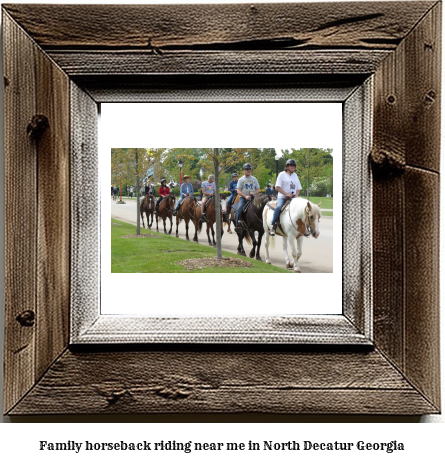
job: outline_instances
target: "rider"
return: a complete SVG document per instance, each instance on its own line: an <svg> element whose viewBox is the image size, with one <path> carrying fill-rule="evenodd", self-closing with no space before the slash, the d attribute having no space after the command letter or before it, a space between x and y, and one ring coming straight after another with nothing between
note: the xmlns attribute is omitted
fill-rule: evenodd
<svg viewBox="0 0 445 465"><path fill-rule="evenodd" d="M151 180L148 180L148 182L146 186L145 185L144 194L146 195L151 194L155 196L155 192L154 187Z"/></svg>
<svg viewBox="0 0 445 465"><path fill-rule="evenodd" d="M269 234L273 236L275 234L277 226L277 220L279 217L281 209L285 202L286 197L293 198L298 196L301 189L301 185L297 175L295 172L296 168L296 161L293 159L288 159L286 163L285 170L278 175L275 188L278 192L278 198L276 208L273 215L272 224Z"/></svg>
<svg viewBox="0 0 445 465"><path fill-rule="evenodd" d="M268 184L266 189L265 192L266 195L272 195L272 191L271 186L272 185Z"/></svg>
<svg viewBox="0 0 445 465"><path fill-rule="evenodd" d="M259 184L257 180L254 176L251 176L252 167L251 164L245 164L243 167L244 172L244 176L239 179L237 186L237 192L240 196L237 209L236 218L236 225L235 230L241 230L242 228L239 218L242 211L246 202L252 199L254 195L258 194L260 192L260 188Z"/></svg>
<svg viewBox="0 0 445 465"><path fill-rule="evenodd" d="M166 183L166 179L162 179L161 182L161 184L159 188L159 196L160 196L156 204L156 211L158 211L159 205L162 200L170 195L170 190Z"/></svg>
<svg viewBox="0 0 445 465"><path fill-rule="evenodd" d="M237 189L238 177L237 173L233 173L232 177L233 179L230 184L229 186L229 190L231 193L228 199L227 198L226 212L230 215L230 211L231 205L235 199L237 194Z"/></svg>
<svg viewBox="0 0 445 465"><path fill-rule="evenodd" d="M210 196L214 195L216 187L214 182L215 178L216 177L212 174L208 176L208 181L204 181L201 186L202 196L202 215L200 220L200 224L206 221L205 214L205 205L207 201Z"/></svg>
<svg viewBox="0 0 445 465"><path fill-rule="evenodd" d="M176 215L180 206L185 198L189 196L193 196L194 192L194 190L192 184L188 181L190 181L190 176L186 175L184 175L183 180L184 178L184 182L181 186L180 191L180 196L178 200L175 208L173 212L173 216L177 216Z"/></svg>

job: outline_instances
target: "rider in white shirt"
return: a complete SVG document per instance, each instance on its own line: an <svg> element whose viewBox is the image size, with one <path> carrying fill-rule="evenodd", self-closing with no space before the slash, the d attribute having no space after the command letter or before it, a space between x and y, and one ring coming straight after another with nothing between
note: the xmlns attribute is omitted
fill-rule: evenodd
<svg viewBox="0 0 445 465"><path fill-rule="evenodd" d="M296 168L296 161L293 159L289 159L286 163L285 170L278 175L275 188L278 192L278 196L277 205L273 215L272 224L269 234L273 236L275 235L277 224L276 222L279 217L281 209L285 202L286 197L294 198L298 196L301 189L301 185L297 175L295 172Z"/></svg>

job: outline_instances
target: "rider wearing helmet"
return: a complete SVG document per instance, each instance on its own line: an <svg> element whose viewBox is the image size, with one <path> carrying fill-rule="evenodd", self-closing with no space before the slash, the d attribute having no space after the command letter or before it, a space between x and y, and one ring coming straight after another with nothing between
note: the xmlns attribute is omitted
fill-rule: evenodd
<svg viewBox="0 0 445 465"><path fill-rule="evenodd" d="M230 213L230 209L231 205L236 197L237 193L237 189L238 177L237 173L233 173L232 177L233 179L230 184L229 186L229 190L231 193L228 199L227 200L226 211L229 215Z"/></svg>
<svg viewBox="0 0 445 465"><path fill-rule="evenodd" d="M237 192L240 196L236 216L236 225L235 230L241 230L242 227L239 221L239 217L243 209L246 202L252 199L254 195L260 192L260 188L259 184L257 180L254 176L251 176L252 168L251 164L245 164L243 167L244 172L244 176L239 179L237 186Z"/></svg>
<svg viewBox="0 0 445 465"><path fill-rule="evenodd" d="M170 190L166 183L166 179L162 179L161 182L161 184L159 188L159 199L157 200L156 207L156 211L158 211L158 208L160 203L163 199L164 198L169 196L170 194Z"/></svg>
<svg viewBox="0 0 445 465"><path fill-rule="evenodd" d="M279 217L281 209L285 202L286 197L294 198L298 196L301 189L301 185L297 175L295 172L296 168L296 161L292 159L287 160L285 170L278 175L275 188L278 192L278 196L277 205L273 215L272 224L269 234L273 236L275 235L277 224L277 220Z"/></svg>

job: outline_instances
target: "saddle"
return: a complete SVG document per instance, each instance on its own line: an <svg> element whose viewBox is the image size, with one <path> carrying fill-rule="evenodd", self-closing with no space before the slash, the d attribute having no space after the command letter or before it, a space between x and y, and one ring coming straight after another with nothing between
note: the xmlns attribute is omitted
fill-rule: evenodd
<svg viewBox="0 0 445 465"><path fill-rule="evenodd" d="M284 212L291 201L292 199L288 197L286 197L286 199L280 211L280 213ZM267 204L274 212L276 209L276 201L272 202L270 202Z"/></svg>

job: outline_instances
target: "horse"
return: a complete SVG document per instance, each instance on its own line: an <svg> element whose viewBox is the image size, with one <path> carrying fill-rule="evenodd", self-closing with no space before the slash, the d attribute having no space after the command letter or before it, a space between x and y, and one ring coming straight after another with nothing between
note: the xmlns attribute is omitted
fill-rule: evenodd
<svg viewBox="0 0 445 465"><path fill-rule="evenodd" d="M160 203L156 212L156 229L159 233L158 224L158 217L162 218L164 226L164 233L167 234L166 225L166 219L169 218L170 220L170 229L168 233L170 235L173 227L172 214L175 204L175 197L172 193L166 197L162 199Z"/></svg>
<svg viewBox="0 0 445 465"><path fill-rule="evenodd" d="M143 199L140 204L140 213L142 220L143 226L145 229L144 219L144 215L143 217L144 212L145 212L147 220L147 226L150 230L153 223L153 218L155 207L155 196L152 194L147 194ZM149 222L149 215L151 215L151 222Z"/></svg>
<svg viewBox="0 0 445 465"><path fill-rule="evenodd" d="M240 219L243 224L242 233L237 232L239 243L237 250L237 254L244 256L246 256L243 245L243 239L246 239L247 243L253 245L249 255L250 258L256 258L256 260L261 261L260 252L261 243L264 232L262 213L265 206L272 198L268 195L258 195L253 198L246 212L241 214ZM232 204L231 214L229 221L229 230L231 220L236 227L236 210ZM255 232L258 232L258 242L255 238Z"/></svg>
<svg viewBox="0 0 445 465"><path fill-rule="evenodd" d="M215 238L215 234L214 230L213 225L216 221L215 197L213 195L210 199L206 209L206 217L207 229L206 229L208 240L210 246L216 246ZM221 235L222 238L224 232L223 229L223 212L220 204ZM203 222L200 222L198 232L201 232ZM210 229L212 233L213 244L210 238ZM202 212L204 209L204 205L202 205Z"/></svg>
<svg viewBox="0 0 445 465"><path fill-rule="evenodd" d="M178 227L182 219L184 219L186 226L186 239L190 240L188 235L189 227L189 223L191 220L195 227L195 234L193 240L198 243L198 238L199 220L201 216L201 208L196 198L192 196L187 196L182 203L178 211L176 218L176 237L179 237L178 231Z"/></svg>
<svg viewBox="0 0 445 465"><path fill-rule="evenodd" d="M316 205L303 198L293 198L281 213L279 218L280 222L275 233L283 237L283 249L285 254L286 268L292 270L297 273L301 273L298 262L302 254L303 237L313 236L316 240L320 235L319 224L321 213L320 204ZM271 225L273 214L273 210L270 206L277 206L269 202L263 210L263 225L265 232L266 263L271 264L269 257L269 242L270 238L269 231ZM287 250L287 243L289 237L293 260L292 262L289 258Z"/></svg>

